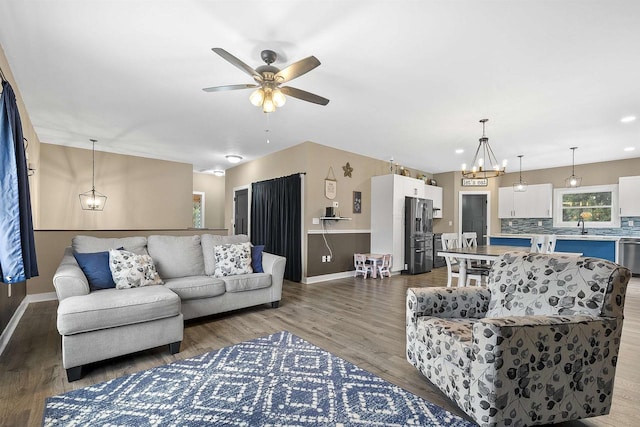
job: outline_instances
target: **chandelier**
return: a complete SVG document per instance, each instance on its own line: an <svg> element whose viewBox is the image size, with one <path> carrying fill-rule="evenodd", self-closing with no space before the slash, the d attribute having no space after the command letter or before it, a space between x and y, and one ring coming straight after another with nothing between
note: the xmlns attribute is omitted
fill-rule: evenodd
<svg viewBox="0 0 640 427"><path fill-rule="evenodd" d="M95 190L95 143L98 140L92 139L89 140L92 142L92 189L86 192L79 194L80 203L83 210L99 211L103 210L106 203L107 198L108 197L100 193Z"/></svg>
<svg viewBox="0 0 640 427"><path fill-rule="evenodd" d="M485 134L485 123L490 119L481 119L479 123L482 123L483 132L482 136L479 140L479 144L472 162L472 166L470 170L468 169L466 164L462 164L462 176L465 178L494 178L505 174L506 164L506 160L503 161L501 166L497 161L494 153L489 144L488 139Z"/></svg>
<svg viewBox="0 0 640 427"><path fill-rule="evenodd" d="M580 187L582 178L580 177L575 176L575 150L579 147L571 147L572 153L572 173L570 177L566 178L565 182L566 186L566 187L575 188Z"/></svg>

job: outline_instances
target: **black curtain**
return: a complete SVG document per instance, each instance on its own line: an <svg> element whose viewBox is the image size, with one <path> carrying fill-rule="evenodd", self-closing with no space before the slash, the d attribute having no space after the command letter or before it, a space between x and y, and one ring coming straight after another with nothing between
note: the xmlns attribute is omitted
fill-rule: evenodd
<svg viewBox="0 0 640 427"><path fill-rule="evenodd" d="M254 245L265 245L264 251L287 257L284 279L299 282L302 277L301 254L301 174L296 174L285 177L253 183L252 186L251 221L251 238Z"/></svg>
<svg viewBox="0 0 640 427"><path fill-rule="evenodd" d="M10 84L2 80L2 94L0 98L0 186L2 190L0 196L0 281L10 284L20 282L38 275L34 238L26 157L21 122L14 92Z"/></svg>

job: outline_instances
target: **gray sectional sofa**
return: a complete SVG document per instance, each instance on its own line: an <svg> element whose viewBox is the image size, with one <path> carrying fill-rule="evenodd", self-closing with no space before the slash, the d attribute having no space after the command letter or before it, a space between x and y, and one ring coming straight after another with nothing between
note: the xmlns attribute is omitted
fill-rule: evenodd
<svg viewBox="0 0 640 427"><path fill-rule="evenodd" d="M69 382L82 378L82 365L167 344L172 354L179 351L183 335L183 320L190 319L267 303L276 309L281 297L286 258L265 252L262 253L262 272L241 272L221 269L234 255L223 250L238 247L246 249L249 239L247 235L227 236L205 234L192 236L153 235L148 237L102 238L87 236L76 236L65 252L52 281L59 301L57 324L58 330L62 337L62 355ZM135 273L157 278L146 283L154 284L162 281L162 285L138 286L122 289L115 288L99 289L93 288L74 254L98 255L115 249L124 254L136 254L136 262L152 259L151 271L134 264Z"/></svg>

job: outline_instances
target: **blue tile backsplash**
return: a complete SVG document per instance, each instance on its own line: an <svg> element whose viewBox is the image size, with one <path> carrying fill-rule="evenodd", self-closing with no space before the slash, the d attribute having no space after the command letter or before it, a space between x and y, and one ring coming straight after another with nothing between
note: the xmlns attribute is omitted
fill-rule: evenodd
<svg viewBox="0 0 640 427"><path fill-rule="evenodd" d="M501 219L501 232L505 234L550 234L567 235L580 234L580 227L565 227L559 228L553 227L553 219L549 218L508 219ZM617 236L640 236L640 217L621 217L621 227L617 228L587 228L588 235ZM628 222L633 221L634 225L629 227ZM538 225L539 220L543 225ZM511 227L508 222L512 223Z"/></svg>

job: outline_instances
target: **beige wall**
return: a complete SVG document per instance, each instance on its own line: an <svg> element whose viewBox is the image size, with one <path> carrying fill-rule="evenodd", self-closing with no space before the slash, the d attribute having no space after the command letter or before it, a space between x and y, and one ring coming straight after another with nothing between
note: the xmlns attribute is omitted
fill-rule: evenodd
<svg viewBox="0 0 640 427"><path fill-rule="evenodd" d="M40 168L41 184L40 202L42 207L39 229L101 230L116 229L185 229L192 226L192 207L193 173L191 164L164 161L96 151L95 156L95 189L108 197L104 211L83 211L80 206L78 194L91 189L92 159L91 149L81 149L42 143Z"/></svg>
<svg viewBox="0 0 640 427"><path fill-rule="evenodd" d="M224 228L225 220L225 176L219 177L211 174L201 173L193 173L193 192L205 192L205 213L204 224L206 228Z"/></svg>

